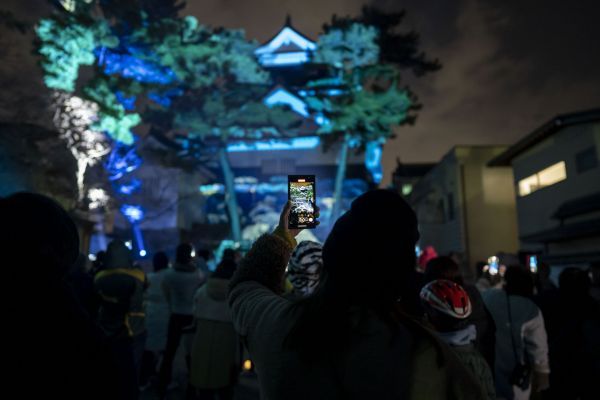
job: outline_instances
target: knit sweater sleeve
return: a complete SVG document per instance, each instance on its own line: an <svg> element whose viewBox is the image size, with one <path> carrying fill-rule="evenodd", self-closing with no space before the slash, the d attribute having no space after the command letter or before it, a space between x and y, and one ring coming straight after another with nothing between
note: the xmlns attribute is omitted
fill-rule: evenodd
<svg viewBox="0 0 600 400"><path fill-rule="evenodd" d="M230 290L240 283L248 281L258 282L275 293L280 294L283 292L284 273L292 251L292 244L275 234L267 234L260 237L254 244L250 250L242 260L233 277L230 284Z"/></svg>
<svg viewBox="0 0 600 400"><path fill-rule="evenodd" d="M244 336L251 335L255 328L260 325L266 327L277 321L279 316L283 315L290 305L290 301L281 296L283 288L283 278L286 266L292 250L292 244L276 235L263 235L257 240L241 262L230 283L229 304L234 324L238 333Z"/></svg>

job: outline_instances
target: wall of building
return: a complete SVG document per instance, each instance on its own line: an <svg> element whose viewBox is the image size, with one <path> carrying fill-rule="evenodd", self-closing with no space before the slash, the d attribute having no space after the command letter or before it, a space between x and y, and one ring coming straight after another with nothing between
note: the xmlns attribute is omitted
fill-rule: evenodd
<svg viewBox="0 0 600 400"><path fill-rule="evenodd" d="M458 162L453 150L443 157L441 161L420 180L416 183L410 196L410 202L417 215L421 236L420 243L421 247L432 245L440 255L452 252L464 253L467 249L463 238L462 211L460 204L460 179ZM449 200L450 196L454 200Z"/></svg>
<svg viewBox="0 0 600 400"><path fill-rule="evenodd" d="M251 168L264 167L268 168L270 163L282 160L292 166L329 165L337 165L337 161L340 147L340 143L335 143L324 152L322 144L318 147L313 149L265 151L229 152L229 158L233 168ZM350 150L348 157L348 164L364 164L364 154L356 155L354 151Z"/></svg>
<svg viewBox="0 0 600 400"><path fill-rule="evenodd" d="M519 225L519 235L523 236L551 229L559 225L559 221L551 217L563 203L600 191L600 165L594 168L581 173L577 173L576 162L576 154L595 145L597 156L600 160L600 123L590 123L566 127L537 145L515 158L512 164L514 173L515 185L521 180L557 162L564 161L566 166L567 179L550 186L543 188L523 197L517 197L517 209ZM529 243L522 243L522 247L528 249L536 246Z"/></svg>
<svg viewBox="0 0 600 400"><path fill-rule="evenodd" d="M499 252L514 253L518 252L517 224L512 172L511 168L491 168L486 166L491 159L506 150L505 146L484 146L480 147L457 147L456 152L461 170L461 185L463 198L460 205L465 208L463 213L468 254L467 263L472 268L477 261L484 261L489 257Z"/></svg>
<svg viewBox="0 0 600 400"><path fill-rule="evenodd" d="M505 150L506 146L458 146L444 156L440 162L415 185L410 200L419 220L421 235L421 246L433 245L440 255L455 252L462 254L465 275L473 275L475 263L499 252L517 253L518 247L516 213L512 172L510 168L490 168L486 166L487 162Z"/></svg>

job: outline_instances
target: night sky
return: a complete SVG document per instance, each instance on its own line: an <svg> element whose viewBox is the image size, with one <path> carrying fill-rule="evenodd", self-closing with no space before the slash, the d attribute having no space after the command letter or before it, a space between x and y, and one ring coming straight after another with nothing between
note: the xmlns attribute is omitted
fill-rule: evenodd
<svg viewBox="0 0 600 400"><path fill-rule="evenodd" d="M398 128L397 138L385 145L384 164L387 182L397 156L404 162L436 161L455 144L511 144L557 114L600 106L600 1L588 0L563 1L559 0L531 1L518 0L408 1L381 0L370 3L389 10L404 8L408 13L405 23L406 29L415 29L421 34L422 49L442 62L444 69L418 80L408 74L404 78L417 94L423 106L415 126ZM244 28L248 37L263 42L276 33L289 13L296 28L315 40L322 25L334 13L341 15L358 13L365 0L189 0L185 13L196 15L201 23ZM35 93L43 89L40 71L30 53L30 36L23 37L1 29L0 34L0 84L4 89L0 95L0 119L45 120L35 107L44 104ZM32 22L49 11L45 0L3 0L0 7L14 11L18 17ZM23 108L28 104L35 104L29 111Z"/></svg>

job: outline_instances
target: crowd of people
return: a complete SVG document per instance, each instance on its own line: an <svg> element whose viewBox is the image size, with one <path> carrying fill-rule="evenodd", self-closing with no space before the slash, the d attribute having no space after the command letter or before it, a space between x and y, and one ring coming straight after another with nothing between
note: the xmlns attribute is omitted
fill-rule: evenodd
<svg viewBox="0 0 600 400"><path fill-rule="evenodd" d="M510 265L497 276L482 273L477 281L469 284L454 256L440 256L430 247L418 258L414 249L420 238L415 213L398 194L384 190L372 190L358 197L336 222L323 245L308 241L296 243L298 230L288 228L289 203L283 210L276 230L259 238L245 254L227 248L213 271L208 268L209 253L184 242L177 247L173 261L163 251L153 254L151 273L135 263L130 249L122 241L114 240L96 258L90 269L80 253L77 228L66 211L51 199L37 194L19 193L0 199L0 217L5 227L0 242L7 259L8 286L5 292L8 315L6 356L9 380L25 398L138 399L141 392L152 390L163 400L175 385L174 368L176 357L182 358L186 374L185 399L231 399L246 356L250 358L257 376L262 399L460 399L598 399L600 392L594 379L600 376L600 265L592 264L590 269L563 268L556 286L550 278L550 267L541 263L536 274L521 265Z"/></svg>

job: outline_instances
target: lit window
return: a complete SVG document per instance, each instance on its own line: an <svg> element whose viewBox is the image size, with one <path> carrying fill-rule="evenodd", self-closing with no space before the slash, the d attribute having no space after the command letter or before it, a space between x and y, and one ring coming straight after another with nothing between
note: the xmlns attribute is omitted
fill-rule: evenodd
<svg viewBox="0 0 600 400"><path fill-rule="evenodd" d="M531 176L526 178L519 181L519 192L521 196L524 196L529 194L538 189L539 184L537 175L533 175Z"/></svg>
<svg viewBox="0 0 600 400"><path fill-rule="evenodd" d="M535 174L520 180L518 184L520 196L525 196L544 187L550 186L566 179L567 178L565 161L560 162L552 165L542 170Z"/></svg>

